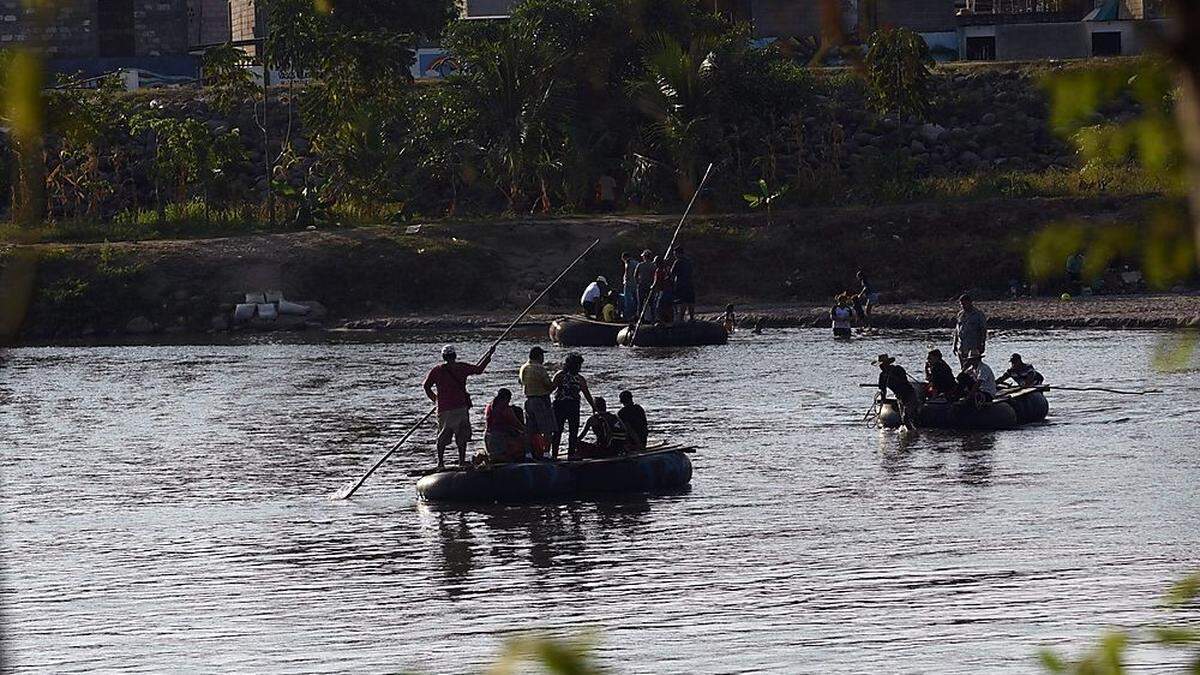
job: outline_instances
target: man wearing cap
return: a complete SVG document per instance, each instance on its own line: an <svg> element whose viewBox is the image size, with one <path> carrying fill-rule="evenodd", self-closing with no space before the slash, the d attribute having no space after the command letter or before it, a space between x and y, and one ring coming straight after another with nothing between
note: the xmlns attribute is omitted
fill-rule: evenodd
<svg viewBox="0 0 1200 675"><path fill-rule="evenodd" d="M990 401L997 395L998 391L996 379L993 371L983 360L983 353L979 350L973 349L967 352L965 359L965 367L963 372L969 376L973 382L970 394L978 394L978 398L985 402Z"/></svg>
<svg viewBox="0 0 1200 675"><path fill-rule="evenodd" d="M878 387L882 398L886 398L889 389L894 395L901 415L902 423L909 429L915 429L919 402L916 392L909 380L906 371L895 363L895 359L886 354L882 354L872 363L880 368Z"/></svg>
<svg viewBox="0 0 1200 675"><path fill-rule="evenodd" d="M595 318L599 318L602 299L607 295L608 289L606 278L601 276L587 286L581 298L581 303L585 316Z"/></svg>
<svg viewBox="0 0 1200 675"><path fill-rule="evenodd" d="M544 364L545 351L539 346L535 346L530 349L528 361L519 369L519 380L523 387L525 396L526 431L535 457L541 457L550 446L551 440L558 430L550 397L555 388L552 379L549 375Z"/></svg>
<svg viewBox="0 0 1200 675"><path fill-rule="evenodd" d="M986 335L986 316L979 309L974 306L970 295L963 293L959 299L961 309L958 314L953 339L953 352L959 356L960 363L965 370L967 366L967 354L973 350L979 351L981 355L985 351Z"/></svg>
<svg viewBox="0 0 1200 675"><path fill-rule="evenodd" d="M1018 387L1034 387L1040 385L1044 382L1044 377L1030 364L1024 363L1020 354L1014 352L1010 359L1010 368L996 381L998 385L1010 380Z"/></svg>
<svg viewBox="0 0 1200 675"><path fill-rule="evenodd" d="M472 404L466 385L467 378L484 372L494 352L494 346L488 351L478 365L458 363L454 346L446 345L442 350L443 363L432 368L425 379L424 388L426 395L437 404L438 426L437 439L438 467L444 467L444 452L453 439L458 447L460 464L466 464L466 449L472 435L472 430L469 411Z"/></svg>

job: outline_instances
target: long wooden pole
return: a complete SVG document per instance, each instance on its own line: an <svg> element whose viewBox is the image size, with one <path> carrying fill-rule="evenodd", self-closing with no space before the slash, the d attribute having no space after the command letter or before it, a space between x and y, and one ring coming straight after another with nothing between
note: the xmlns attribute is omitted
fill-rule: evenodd
<svg viewBox="0 0 1200 675"><path fill-rule="evenodd" d="M369 469L360 477L347 483L333 495L331 499L336 500L346 499L353 495L378 468L383 465L397 449L412 436L418 428L434 415L437 409L435 404L431 409L422 416L394 445L373 462ZM597 239L550 283L508 326L476 363L480 364L493 353L502 341L508 337L518 324L570 271L601 242Z"/></svg>
<svg viewBox="0 0 1200 675"><path fill-rule="evenodd" d="M675 230L668 246L663 255L664 262L674 248L677 238L696 201L706 184L714 165L710 162L699 185L693 195ZM646 309L650 301L650 297L647 297L639 308L637 320L628 346L635 346L636 338L642 324Z"/></svg>

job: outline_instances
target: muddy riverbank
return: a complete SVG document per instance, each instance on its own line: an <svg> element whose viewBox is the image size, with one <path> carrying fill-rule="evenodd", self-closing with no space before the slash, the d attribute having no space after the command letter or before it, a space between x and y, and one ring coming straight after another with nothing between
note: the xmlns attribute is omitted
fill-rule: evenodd
<svg viewBox="0 0 1200 675"><path fill-rule="evenodd" d="M995 329L1121 328L1126 329L1167 329L1200 327L1200 293L1191 292L1186 294L1151 294L1083 297L1066 301L1056 298L1026 297L1008 300L979 301L978 305L987 314L989 327ZM502 328L511 320L512 314L498 311L460 316L438 315L405 315L346 321L339 328L345 330L425 330L448 331ZM796 327L829 327L829 306L813 303L735 304L740 330L750 329L760 322L767 328ZM872 314L871 325L877 328L909 328L932 329L953 327L957 306L951 301L883 305ZM522 321L520 327L529 333L543 328L557 316L574 311L566 309L559 312L535 312ZM724 309L710 306L699 308L698 317L714 320L721 318Z"/></svg>
<svg viewBox="0 0 1200 675"><path fill-rule="evenodd" d="M601 275L619 284L621 251L663 250L677 221L675 215L438 222L411 227L379 227L196 240L0 246L0 281L7 292L0 310L0 342L55 344L83 338L124 339L131 336L198 335L230 331L236 305L262 293L313 302L323 308L320 316L280 326L316 330L346 328L454 329L499 323L516 314L593 240L601 244L548 295L537 321L547 322L556 309L572 311L585 284ZM774 214L701 216L691 221L679 241L695 262L697 293L714 314L728 302L739 304L747 316L773 326L825 326L828 297L845 289L856 289L855 269L865 268L885 301L873 323L884 328L947 326L955 313L950 299L967 289L983 300L1003 298L1026 277L1025 260L1031 234L1058 222L1120 223L1141 220L1157 200L1143 196L1099 199L1022 199L810 209ZM1073 301L1025 300L984 305L996 324L1017 327L1174 327L1192 325L1199 311L1195 300L1107 296Z"/></svg>

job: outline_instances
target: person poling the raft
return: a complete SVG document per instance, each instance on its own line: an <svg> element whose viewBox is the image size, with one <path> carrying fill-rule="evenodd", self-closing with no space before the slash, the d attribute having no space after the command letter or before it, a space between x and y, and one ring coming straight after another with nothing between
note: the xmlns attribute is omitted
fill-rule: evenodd
<svg viewBox="0 0 1200 675"><path fill-rule="evenodd" d="M996 381L996 385L1003 385L1010 380L1015 387L1035 387L1043 384L1044 378L1032 365L1024 362L1020 354L1014 352L1010 359L1010 368L1000 377Z"/></svg>
<svg viewBox="0 0 1200 675"><path fill-rule="evenodd" d="M888 390L892 392L895 397L903 425L911 430L916 428L916 418L919 407L919 400L915 389L909 381L906 371L900 366L896 364L895 359L886 354L882 354L872 363L880 368L878 387L881 397L886 399Z"/></svg>
<svg viewBox="0 0 1200 675"><path fill-rule="evenodd" d="M478 365L459 363L454 346L446 345L442 350L443 363L432 368L425 379L424 390L430 400L436 402L438 425L437 438L438 468L444 468L444 451L452 440L457 444L459 452L459 464L466 464L466 448L472 436L470 415L471 399L466 387L467 377L484 373L496 347L490 348Z"/></svg>
<svg viewBox="0 0 1200 675"><path fill-rule="evenodd" d="M830 312L831 321L834 338L850 338L852 334L851 322L853 318L853 311L846 293L843 293L836 296L835 303Z"/></svg>
<svg viewBox="0 0 1200 675"><path fill-rule="evenodd" d="M596 458L611 457L627 453L627 435L624 425L619 417L607 411L605 398L596 397L593 402L594 412L587 420L581 433L581 438L586 437L589 431L595 436L595 443L579 440L578 445L578 453L581 458Z"/></svg>
<svg viewBox="0 0 1200 675"><path fill-rule="evenodd" d="M581 305L584 311L584 315L590 318L600 318L601 304L606 296L608 291L608 287L607 280L601 276L587 286L581 298Z"/></svg>

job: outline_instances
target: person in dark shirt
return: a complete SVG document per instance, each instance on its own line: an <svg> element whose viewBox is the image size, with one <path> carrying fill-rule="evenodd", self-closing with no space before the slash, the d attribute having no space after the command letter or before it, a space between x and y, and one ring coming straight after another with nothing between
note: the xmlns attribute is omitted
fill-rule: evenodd
<svg viewBox="0 0 1200 675"><path fill-rule="evenodd" d="M685 255L682 246L677 246L675 250L676 259L672 268L672 272L674 280L674 302L678 309L676 317L676 321L682 321L686 318L690 321L695 321L695 291L693 283L693 275L694 267L691 259Z"/></svg>
<svg viewBox="0 0 1200 675"><path fill-rule="evenodd" d="M882 354L872 363L880 368L880 373L878 385L881 397L886 398L889 389L894 395L901 415L902 423L909 429L915 429L916 416L919 403L916 391L910 383L906 372L903 368L896 364L895 359L886 354Z"/></svg>
<svg viewBox="0 0 1200 675"><path fill-rule="evenodd" d="M1041 385L1044 381L1044 377L1030 364L1024 363L1020 354L1013 353L1010 360L1010 368L997 380L997 384L1001 384L1011 380L1016 387L1033 387Z"/></svg>
<svg viewBox="0 0 1200 675"><path fill-rule="evenodd" d="M611 457L627 453L627 435L622 422L618 416L607 411L605 399L597 396L594 400L594 410L592 416L587 420L581 433L581 438L586 437L589 431L595 436L595 444L580 440L578 450L580 458L596 458Z"/></svg>
<svg viewBox="0 0 1200 675"><path fill-rule="evenodd" d="M619 397L622 407L618 412L618 416L624 425L627 436L627 443L631 451L644 450L647 444L648 436L648 423L645 411L641 406L634 403L632 393L626 390L621 392Z"/></svg>
<svg viewBox="0 0 1200 675"><path fill-rule="evenodd" d="M941 397L948 401L954 400L957 390L956 378L952 369L945 361L939 349L933 349L928 354L925 370L928 394L929 398Z"/></svg>

